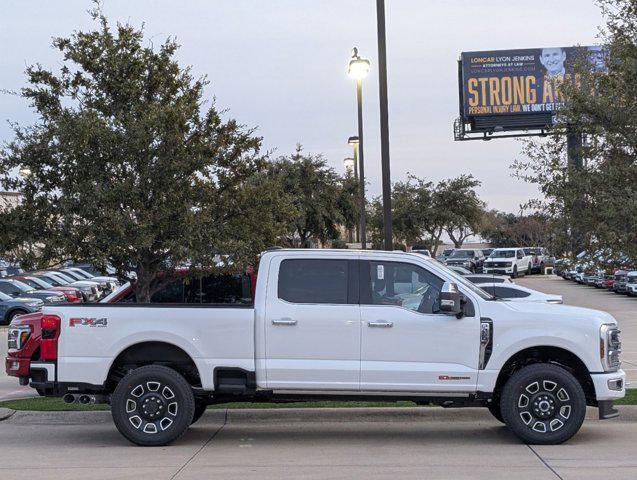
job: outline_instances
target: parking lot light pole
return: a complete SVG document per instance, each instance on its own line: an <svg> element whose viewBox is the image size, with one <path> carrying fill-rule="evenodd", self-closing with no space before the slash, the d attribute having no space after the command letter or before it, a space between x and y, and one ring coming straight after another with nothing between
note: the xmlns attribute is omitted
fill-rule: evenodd
<svg viewBox="0 0 637 480"><path fill-rule="evenodd" d="M371 64L369 60L362 58L358 55L358 50L355 46L352 51L352 56L349 62L348 69L348 75L356 80L357 115L358 119L358 143L359 173L360 197L361 218L360 219L360 232L361 248L366 250L366 219L365 210L366 206L365 195L364 155L363 142L362 94L362 81L369 73Z"/></svg>
<svg viewBox="0 0 637 480"><path fill-rule="evenodd" d="M348 139L348 144L352 145L353 150L354 168L354 172L356 180L359 180L358 171L359 171L359 167L358 150L359 140L358 136L350 136ZM360 222L364 220L362 219L359 220L359 225L357 225L355 235L355 241L360 244ZM360 216L362 217L364 214L364 210L361 209ZM360 188L359 190L359 196L360 194Z"/></svg>

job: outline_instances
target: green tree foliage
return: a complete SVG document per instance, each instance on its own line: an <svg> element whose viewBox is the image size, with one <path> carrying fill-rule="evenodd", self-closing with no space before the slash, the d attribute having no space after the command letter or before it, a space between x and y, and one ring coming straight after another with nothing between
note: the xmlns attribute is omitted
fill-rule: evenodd
<svg viewBox="0 0 637 480"><path fill-rule="evenodd" d="M538 213L517 215L512 213L507 213L495 210L490 210L484 214L479 232L481 237L489 242L493 248L519 247L526 247L541 246L548 247L551 252L561 251L561 246L553 235L554 227L551 223L551 219Z"/></svg>
<svg viewBox="0 0 637 480"><path fill-rule="evenodd" d="M170 278L160 273L184 264L205 266L220 265L218 255L233 254L231 261L225 256L221 265L239 267L255 260L256 254L281 235L281 194L262 173L268 165L267 159L260 153L261 139L204 101L205 78L194 78L189 68L181 68L174 57L179 46L170 38L156 48L144 45L143 31L125 23L113 27L98 10L92 12L97 28L52 41L63 57L59 72L37 65L27 68L28 85L20 92L38 114L38 122L29 127L15 126L15 138L0 152L0 171L5 189L23 192L23 203L4 215L2 221L12 234L4 236L3 251L14 250L19 244L37 245L37 262L42 264L69 259L88 261L102 267L109 263L121 276L136 275L137 298L144 302ZM15 175L19 169L30 171L29 175Z"/></svg>
<svg viewBox="0 0 637 480"><path fill-rule="evenodd" d="M287 218L286 232L282 237L284 243L291 247L308 247L317 242L325 242L339 238L341 225L348 227L354 226L358 220L357 190L355 181L351 178L338 176L332 168L328 167L326 161L321 155L305 154L299 144L294 154L276 159L268 174L270 178L286 196L291 205L290 214Z"/></svg>
<svg viewBox="0 0 637 480"><path fill-rule="evenodd" d="M637 111L634 106L637 95L637 3L633 0L600 0L599 3L607 20L601 34L606 49L605 62L608 70L606 74L593 68L590 59L580 59L577 64L578 80L564 83L563 91L567 106L559 116L560 124L556 130L559 135L546 142L529 142L525 149L528 160L515 162L514 168L518 176L537 184L546 198L546 202L535 202L535 206L563 223L555 232L569 239L577 231L578 239L565 249L575 255L581 247L590 252L602 250L617 258L626 255L634 261L637 259L637 165L635 161L637 148ZM566 162L566 143L563 134L566 128L584 133L586 140L581 152L585 168L577 170Z"/></svg>
<svg viewBox="0 0 637 480"><path fill-rule="evenodd" d="M482 220L483 202L478 198L474 189L480 183L469 175L462 175L456 178L445 180L435 184L411 175L406 182L395 182L392 189L392 217L394 241L404 246L427 246L435 256L442 235L446 231L454 235L454 243L459 247L469 235L475 234ZM382 202L377 198L371 204L369 219L373 247L378 249L382 243L383 227Z"/></svg>

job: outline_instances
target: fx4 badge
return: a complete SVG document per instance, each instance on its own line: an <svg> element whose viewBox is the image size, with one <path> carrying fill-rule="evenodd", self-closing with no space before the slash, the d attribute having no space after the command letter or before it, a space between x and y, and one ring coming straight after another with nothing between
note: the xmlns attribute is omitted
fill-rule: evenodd
<svg viewBox="0 0 637 480"><path fill-rule="evenodd" d="M83 326L96 327L107 327L107 318L69 318L69 327Z"/></svg>

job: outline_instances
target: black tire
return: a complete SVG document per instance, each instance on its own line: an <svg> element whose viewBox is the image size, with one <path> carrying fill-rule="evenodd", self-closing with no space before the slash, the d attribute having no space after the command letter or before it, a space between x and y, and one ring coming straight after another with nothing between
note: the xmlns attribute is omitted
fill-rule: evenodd
<svg viewBox="0 0 637 480"><path fill-rule="evenodd" d="M517 278L518 276L517 265L514 265L513 270L513 272L511 276L513 278Z"/></svg>
<svg viewBox="0 0 637 480"><path fill-rule="evenodd" d="M534 364L523 368L511 376L503 388L501 398L501 413L506 424L524 443L553 445L562 443L570 439L580 428L584 420L586 411L586 401L584 391L575 377L565 369L553 364Z"/></svg>
<svg viewBox="0 0 637 480"><path fill-rule="evenodd" d="M533 272L532 269L532 265L530 264L528 264L527 270L525 274L525 276L527 275L531 276Z"/></svg>
<svg viewBox="0 0 637 480"><path fill-rule="evenodd" d="M27 313L26 311L20 310L14 310L8 316L5 324L8 325L10 324L13 319L20 315L23 315Z"/></svg>
<svg viewBox="0 0 637 480"><path fill-rule="evenodd" d="M195 406L193 418L191 422L191 425L195 423L202 417L205 412L208 405L207 403L199 401L195 401Z"/></svg>
<svg viewBox="0 0 637 480"><path fill-rule="evenodd" d="M500 403L498 402L492 402L487 405L488 409L495 419L502 423L506 423L505 422L502 416Z"/></svg>
<svg viewBox="0 0 637 480"><path fill-rule="evenodd" d="M111 409L114 422L121 434L130 441L141 446L159 446L169 444L183 435L192 422L195 409L195 402L192 388L184 378L173 369L158 365L149 365L133 369L119 382L111 398Z"/></svg>

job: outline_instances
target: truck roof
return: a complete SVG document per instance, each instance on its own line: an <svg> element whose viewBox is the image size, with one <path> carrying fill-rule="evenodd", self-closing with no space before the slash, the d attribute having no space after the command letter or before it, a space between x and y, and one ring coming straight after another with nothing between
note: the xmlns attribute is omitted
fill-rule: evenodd
<svg viewBox="0 0 637 480"><path fill-rule="evenodd" d="M417 253L405 252L399 250L389 251L384 250L340 249L317 249L289 248L277 248L262 252L262 256L268 254L272 254L283 253L297 256L315 255L315 254L328 256L336 254L341 255L350 255L354 256L363 254L376 256L387 255L406 256L433 261L432 258Z"/></svg>

